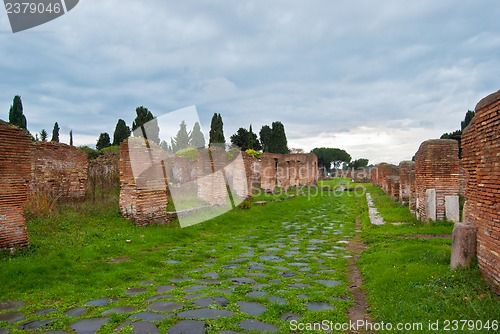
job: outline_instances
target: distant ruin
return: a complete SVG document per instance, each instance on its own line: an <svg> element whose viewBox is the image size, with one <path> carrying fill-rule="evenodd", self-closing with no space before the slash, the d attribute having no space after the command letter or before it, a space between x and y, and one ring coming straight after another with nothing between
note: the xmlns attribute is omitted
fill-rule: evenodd
<svg viewBox="0 0 500 334"><path fill-rule="evenodd" d="M227 152L221 148L199 149L192 159L168 154L155 144L147 144L143 138L131 137L120 145L120 209L123 216L132 219L139 225L154 223L167 224L171 218L164 209L173 197L176 210L187 210L174 198L191 197L201 209L205 206L229 208L251 195L256 186L272 193L278 186L285 190L295 186L315 185L318 179L317 157L313 154L292 154L284 155L264 153L259 160L244 152L238 151ZM130 152L134 152L132 157Z"/></svg>
<svg viewBox="0 0 500 334"><path fill-rule="evenodd" d="M28 234L26 228L26 222L23 213L23 204L26 202L28 194L28 187L31 177L31 165L32 143L30 136L24 131L12 125L0 120L0 250L21 248L28 245Z"/></svg>
<svg viewBox="0 0 500 334"><path fill-rule="evenodd" d="M319 177L318 162L317 157L314 153L304 154L287 154L283 155L279 154L264 153L260 158L260 188L269 192L274 192L277 186L285 190L291 187L304 186L308 186L316 184Z"/></svg>
<svg viewBox="0 0 500 334"><path fill-rule="evenodd" d="M84 200L86 193L86 186L88 175L88 159L86 153L76 147L61 143L55 142L34 142L33 146L32 165L30 191L35 192L41 192L49 194L54 198L60 199Z"/></svg>

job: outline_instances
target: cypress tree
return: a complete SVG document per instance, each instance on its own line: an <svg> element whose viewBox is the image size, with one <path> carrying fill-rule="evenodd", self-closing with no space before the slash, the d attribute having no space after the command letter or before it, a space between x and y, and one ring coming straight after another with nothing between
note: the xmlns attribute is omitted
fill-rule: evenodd
<svg viewBox="0 0 500 334"><path fill-rule="evenodd" d="M104 148L111 146L110 139L110 137L108 133L101 133L99 137L97 142L96 147L97 150L101 150Z"/></svg>
<svg viewBox="0 0 500 334"><path fill-rule="evenodd" d="M40 133L40 140L44 142L48 141L47 140L48 134L45 129L42 129Z"/></svg>
<svg viewBox="0 0 500 334"><path fill-rule="evenodd" d="M269 147L269 153L286 154L289 152L287 144L287 140L285 132L284 126L281 122L277 121L272 123L272 129L270 142Z"/></svg>
<svg viewBox="0 0 500 334"><path fill-rule="evenodd" d="M176 137L171 139L172 145L172 149L174 153L180 150L184 149L188 147L190 142L190 135L187 131L187 127L185 122L183 120L180 125L180 128L176 136Z"/></svg>
<svg viewBox="0 0 500 334"><path fill-rule="evenodd" d="M59 131L60 129L57 122L55 122L54 127L52 132L52 136L51 141L54 142L59 142Z"/></svg>
<svg viewBox="0 0 500 334"><path fill-rule="evenodd" d="M158 144L160 143L158 122L151 112L146 107L141 106L136 108L136 113L137 115L134 121L132 126L132 130L136 136L141 136Z"/></svg>
<svg viewBox="0 0 500 334"><path fill-rule="evenodd" d="M121 142L129 137L131 132L130 128L126 125L126 123L123 119L119 119L117 123L114 131L113 140L113 145L119 145Z"/></svg>
<svg viewBox="0 0 500 334"><path fill-rule="evenodd" d="M223 130L223 123L222 118L220 114L214 113L211 123L210 136L209 145L212 146L212 144L216 144L217 146L221 146L225 144L225 140Z"/></svg>
<svg viewBox="0 0 500 334"><path fill-rule="evenodd" d="M13 103L10 108L9 115L9 123L15 125L24 130L27 131L27 121L25 116L23 113L23 107L20 95L16 95L13 100Z"/></svg>
<svg viewBox="0 0 500 334"><path fill-rule="evenodd" d="M205 142L205 138L201 130L200 123L196 122L191 133L190 138L190 146L192 146L196 148L204 148L206 143Z"/></svg>
<svg viewBox="0 0 500 334"><path fill-rule="evenodd" d="M263 125L259 133L261 145L263 152L270 152L269 149L271 144L272 134L272 129L267 125Z"/></svg>
<svg viewBox="0 0 500 334"><path fill-rule="evenodd" d="M69 134L70 136L70 141L69 145L72 146L73 146L73 134L71 129Z"/></svg>

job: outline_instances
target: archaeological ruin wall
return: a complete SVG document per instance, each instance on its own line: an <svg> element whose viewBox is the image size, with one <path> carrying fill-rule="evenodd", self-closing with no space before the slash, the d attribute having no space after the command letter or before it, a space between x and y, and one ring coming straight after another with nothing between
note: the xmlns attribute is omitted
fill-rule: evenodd
<svg viewBox="0 0 500 334"><path fill-rule="evenodd" d="M416 153L415 166L415 174L416 196L417 218L423 221L438 220L442 220L446 218L451 221L457 222L460 220L459 213L459 169L458 144L457 140L440 139L424 141Z"/></svg>
<svg viewBox="0 0 500 334"><path fill-rule="evenodd" d="M83 200L85 196L88 173L88 159L86 153L76 147L61 143L53 142L34 142L30 190L34 193L41 193L48 194L54 198L61 199L68 199Z"/></svg>
<svg viewBox="0 0 500 334"><path fill-rule="evenodd" d="M314 153L304 154L287 154L283 155L279 154L264 153L260 158L260 187L267 192L274 192L277 186L285 190L291 187L304 186L311 186L317 183L319 177L318 162L317 157Z"/></svg>
<svg viewBox="0 0 500 334"><path fill-rule="evenodd" d="M485 278L494 288L496 292L500 295L500 91L486 97L478 103L475 109L476 115L462 134L462 163L466 180L465 191L464 224L475 226L477 230L477 256L479 265Z"/></svg>
<svg viewBox="0 0 500 334"><path fill-rule="evenodd" d="M26 222L23 213L23 204L27 201L28 193L28 187L31 177L31 166L32 142L30 136L25 132L17 127L0 120L0 250L21 248L28 245L28 234L26 228Z"/></svg>
<svg viewBox="0 0 500 334"><path fill-rule="evenodd" d="M411 211L414 212L416 209L416 204L415 181L415 162L411 161L402 161L399 165L399 201L404 205L408 205Z"/></svg>
<svg viewBox="0 0 500 334"><path fill-rule="evenodd" d="M137 137L131 137L120 144L120 158L119 162L120 180L120 190L119 205L122 216L132 220L139 226L149 225L153 223L162 224L168 223L166 208L168 202L167 193L167 178L165 166L163 162L166 157L165 152L157 145L150 142L146 142L143 138Z"/></svg>

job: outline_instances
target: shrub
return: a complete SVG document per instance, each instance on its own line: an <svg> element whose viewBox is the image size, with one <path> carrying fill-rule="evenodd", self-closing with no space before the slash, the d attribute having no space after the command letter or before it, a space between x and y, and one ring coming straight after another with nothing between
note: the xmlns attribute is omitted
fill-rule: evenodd
<svg viewBox="0 0 500 334"><path fill-rule="evenodd" d="M180 157L184 157L188 159L193 161L197 159L198 155L198 151L197 149L193 147L188 147L190 148L183 149L176 152L175 154Z"/></svg>
<svg viewBox="0 0 500 334"><path fill-rule="evenodd" d="M245 152L250 155L251 155L256 158L259 159L261 157L262 153L262 152L255 151L254 149L247 149Z"/></svg>

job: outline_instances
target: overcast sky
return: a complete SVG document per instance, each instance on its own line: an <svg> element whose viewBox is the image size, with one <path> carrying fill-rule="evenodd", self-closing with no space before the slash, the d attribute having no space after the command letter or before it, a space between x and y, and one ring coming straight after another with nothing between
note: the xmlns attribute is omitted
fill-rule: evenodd
<svg viewBox="0 0 500 334"><path fill-rule="evenodd" d="M290 148L338 147L346 150L355 158L368 158L372 164L383 161L395 163L411 158L423 141L457 129L467 110L472 109L481 98L500 89L500 6L497 0L445 0L385 1L309 0L223 1L185 0L181 1L159 0L80 0L79 4L66 15L36 28L13 34L5 11L0 10L0 118L6 120L14 95L21 95L29 129L33 134L44 128L50 133L56 120L61 128L61 141L68 142L68 132L73 129L75 145L94 144L101 132L113 133L117 120L122 117L130 126L135 116L135 107L145 105L157 116L192 105L196 106L206 132L213 112L222 113L226 140L240 127L252 125L256 132L264 125L278 120L284 123Z"/></svg>

